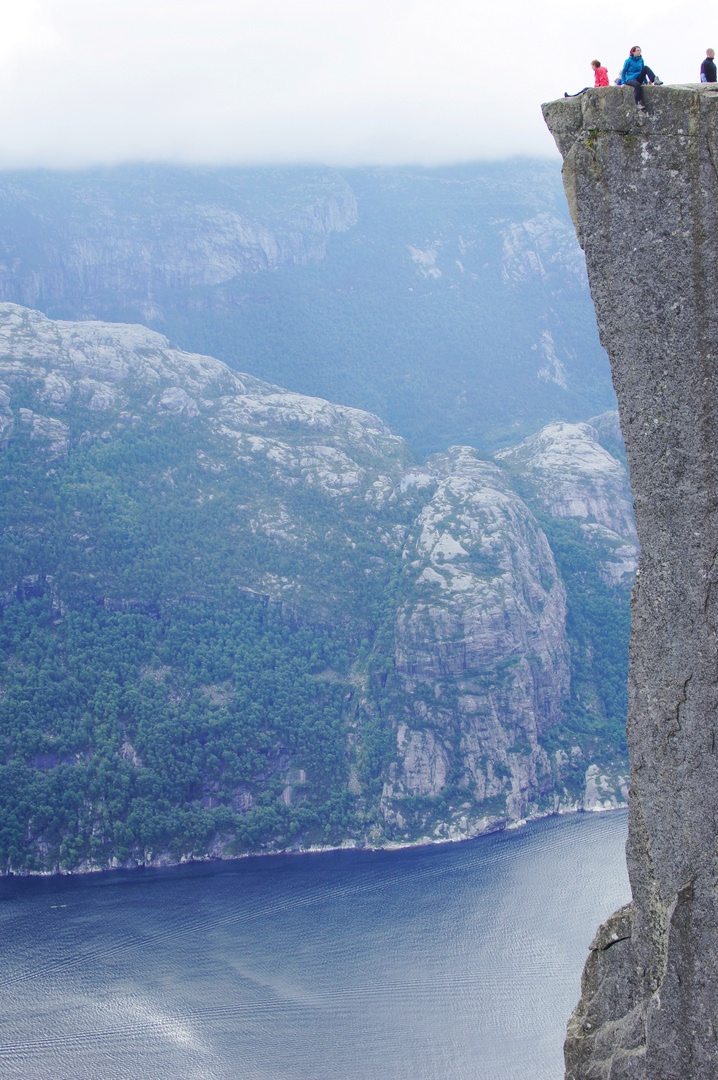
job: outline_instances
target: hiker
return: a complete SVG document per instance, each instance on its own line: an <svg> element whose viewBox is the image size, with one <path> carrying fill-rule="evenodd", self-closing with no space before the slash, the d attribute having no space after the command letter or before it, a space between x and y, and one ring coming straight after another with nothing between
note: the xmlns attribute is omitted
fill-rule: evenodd
<svg viewBox="0 0 718 1080"><path fill-rule="evenodd" d="M642 51L640 46L633 46L625 63L618 81L618 85L629 85L633 87L636 106L641 110L646 109L642 99L642 87L647 78L653 85L663 85L661 81L642 59Z"/></svg>
<svg viewBox="0 0 718 1080"><path fill-rule="evenodd" d="M715 61L715 52L712 48L706 49L706 57L701 64L700 73L700 79L701 83L716 83L718 80L718 70Z"/></svg>
<svg viewBox="0 0 718 1080"><path fill-rule="evenodd" d="M595 78L595 87L605 87L609 85L609 81L607 68L601 65L599 60L591 60L591 66L594 70Z"/></svg>
<svg viewBox="0 0 718 1080"><path fill-rule="evenodd" d="M601 65L599 60L591 60L591 66L594 71L594 87L601 87L608 86L609 82L607 68ZM564 97L568 97L579 96L590 88L586 87L575 94L564 93Z"/></svg>

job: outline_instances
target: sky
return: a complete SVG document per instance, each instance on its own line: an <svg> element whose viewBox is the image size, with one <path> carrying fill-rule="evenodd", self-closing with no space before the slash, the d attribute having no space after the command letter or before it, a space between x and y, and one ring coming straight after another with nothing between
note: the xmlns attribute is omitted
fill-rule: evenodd
<svg viewBox="0 0 718 1080"><path fill-rule="evenodd" d="M718 47L718 12L713 3L652 0L628 13L626 0L602 0L600 5L574 0L223 0L0 0L0 168L48 166L62 168L135 161L223 164L318 163L337 165L437 164L523 156L556 157L556 149L542 122L539 104L592 83L591 58L602 60L613 80L633 43L641 45L647 62L665 82L695 81L707 46Z"/></svg>

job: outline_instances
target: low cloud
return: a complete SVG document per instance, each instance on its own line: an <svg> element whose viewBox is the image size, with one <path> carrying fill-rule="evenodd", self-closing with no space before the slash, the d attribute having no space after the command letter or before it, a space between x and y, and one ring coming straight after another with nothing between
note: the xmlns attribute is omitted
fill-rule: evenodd
<svg viewBox="0 0 718 1080"><path fill-rule="evenodd" d="M650 63L665 81L695 79L707 45L703 31L710 23L708 4L698 3L677 22L678 5L671 0L657 0L649 19L627 17L624 6L607 0L600 17L564 0L491 6L472 0L239 0L142 0L28 0L9 10L0 45L0 166L68 166L136 160L215 162L435 163L522 154L556 154L540 117L540 102L580 88L592 79L588 63L596 55L616 74L631 44L640 41Z"/></svg>

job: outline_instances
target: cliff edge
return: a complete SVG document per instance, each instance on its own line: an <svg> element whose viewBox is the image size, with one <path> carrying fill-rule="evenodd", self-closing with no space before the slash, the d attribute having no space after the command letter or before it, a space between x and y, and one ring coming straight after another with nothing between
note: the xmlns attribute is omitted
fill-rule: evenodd
<svg viewBox="0 0 718 1080"><path fill-rule="evenodd" d="M581 999L568 1025L565 1075L572 1080L707 1080L718 1075L718 758L716 748L718 577L718 400L718 94L705 86L645 88L646 113L638 114L629 88L611 87L543 105L544 117L564 158L564 184L576 230L585 255L601 340L610 357L630 472L640 550L639 575L633 594L627 731L631 765L628 866L634 900L599 929L584 972Z"/></svg>

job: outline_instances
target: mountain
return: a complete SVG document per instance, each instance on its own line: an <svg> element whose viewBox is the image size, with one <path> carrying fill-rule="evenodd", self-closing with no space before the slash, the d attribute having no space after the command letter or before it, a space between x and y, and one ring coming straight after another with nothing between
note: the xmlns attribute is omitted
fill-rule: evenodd
<svg viewBox="0 0 718 1080"><path fill-rule="evenodd" d="M631 585L638 566L638 545L630 489L627 483L624 448L617 413L610 412L583 424L553 423L517 445L496 453L496 457L522 478L521 491L554 520L580 520L583 540L600 555L599 574L606 584Z"/></svg>
<svg viewBox="0 0 718 1080"><path fill-rule="evenodd" d="M139 166L76 172L29 171L0 173L0 298L40 309L53 318L111 320L147 324L190 351L204 352L287 388L375 412L423 454L444 450L454 444L468 444L488 452L532 434L551 420L581 422L616 406L607 361L598 341L582 255L564 202L558 168L552 162L516 161L438 169L258 169Z"/></svg>
<svg viewBox="0 0 718 1080"><path fill-rule="evenodd" d="M0 398L2 507L0 721L5 749L0 770L2 870L70 869L329 844L375 844L464 837L555 809L612 805L625 798L626 759L621 726L628 584L616 569L617 550L632 543L626 475L610 414L576 426L554 425L496 461L459 445L418 462L409 446L373 414L279 388L203 355L185 353L143 326L53 321L35 310L0 304ZM566 460L565 477L542 482L542 464L551 453Z"/></svg>

